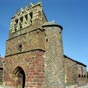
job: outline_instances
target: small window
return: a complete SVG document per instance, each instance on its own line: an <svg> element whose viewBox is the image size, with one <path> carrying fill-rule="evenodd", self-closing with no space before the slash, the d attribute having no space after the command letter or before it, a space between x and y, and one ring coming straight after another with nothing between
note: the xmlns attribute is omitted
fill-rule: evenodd
<svg viewBox="0 0 88 88"><path fill-rule="evenodd" d="M18 50L21 51L22 51L22 44L19 44L18 46Z"/></svg>
<svg viewBox="0 0 88 88"><path fill-rule="evenodd" d="M86 75L84 75L84 78L86 78Z"/></svg>
<svg viewBox="0 0 88 88"><path fill-rule="evenodd" d="M46 39L46 42L48 42L48 39Z"/></svg>
<svg viewBox="0 0 88 88"><path fill-rule="evenodd" d="M79 73L78 77L80 78L81 76Z"/></svg>
<svg viewBox="0 0 88 88"><path fill-rule="evenodd" d="M14 28L15 33L17 31L18 19L16 19L15 21Z"/></svg>
<svg viewBox="0 0 88 88"><path fill-rule="evenodd" d="M31 21L32 24L33 12L32 12L29 14L31 18L30 22Z"/></svg>
<svg viewBox="0 0 88 88"><path fill-rule="evenodd" d="M15 22L18 23L18 19L16 19Z"/></svg>
<svg viewBox="0 0 88 88"><path fill-rule="evenodd" d="M31 20L33 17L33 12L31 12L30 14Z"/></svg>

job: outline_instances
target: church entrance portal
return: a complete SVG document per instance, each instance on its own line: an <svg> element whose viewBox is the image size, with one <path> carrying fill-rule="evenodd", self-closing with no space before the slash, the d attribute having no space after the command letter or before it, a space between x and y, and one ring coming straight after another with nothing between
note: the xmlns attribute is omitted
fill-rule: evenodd
<svg viewBox="0 0 88 88"><path fill-rule="evenodd" d="M21 67L17 67L14 72L14 84L15 88L25 88L25 74L22 68Z"/></svg>

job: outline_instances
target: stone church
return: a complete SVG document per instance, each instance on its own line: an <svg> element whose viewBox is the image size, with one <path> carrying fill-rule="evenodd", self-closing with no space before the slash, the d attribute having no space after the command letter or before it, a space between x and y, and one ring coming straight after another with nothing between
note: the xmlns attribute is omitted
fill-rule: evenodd
<svg viewBox="0 0 88 88"><path fill-rule="evenodd" d="M26 6L23 10L23 8L12 17L11 20L10 28L9 33L9 37L7 41L6 42L6 52L5 59L3 64L4 68L3 75L3 84L5 88L65 88L65 84L75 84L86 83L86 65L83 64L68 57L63 53L62 36L62 30L63 30L62 26L57 24L54 22L48 22L47 18L46 17L42 8L42 4L43 3L39 2L35 4L32 4L31 2L30 7L28 7ZM69 72L70 69L70 74Z"/></svg>

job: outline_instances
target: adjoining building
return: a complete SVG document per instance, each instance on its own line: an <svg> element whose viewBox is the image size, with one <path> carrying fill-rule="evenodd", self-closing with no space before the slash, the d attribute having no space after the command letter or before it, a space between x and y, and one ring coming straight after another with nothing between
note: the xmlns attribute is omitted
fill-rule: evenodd
<svg viewBox="0 0 88 88"><path fill-rule="evenodd" d="M3 85L3 59L4 58L0 57L0 85Z"/></svg>
<svg viewBox="0 0 88 88"><path fill-rule="evenodd" d="M86 65L83 64L74 60L72 60L66 56L65 57L63 52L62 37L62 26L57 24L54 22L48 22L48 21L43 11L41 2L40 2L36 4L30 4L30 7L21 8L21 10L14 15L11 19L11 23L9 33L9 37L7 41L6 42L6 52L4 64L4 75L3 84L5 88L48 88L65 88L65 81L67 85L69 83L74 84L86 83ZM83 75L83 80L81 80L81 79ZM81 70L80 69L81 66ZM79 72L80 70L80 74Z"/></svg>
<svg viewBox="0 0 88 88"><path fill-rule="evenodd" d="M67 57L69 56L64 55L64 60L65 74L65 81L66 85L73 85L77 84L78 85L82 85L87 83L87 76L86 65L82 63L72 59L73 58Z"/></svg>

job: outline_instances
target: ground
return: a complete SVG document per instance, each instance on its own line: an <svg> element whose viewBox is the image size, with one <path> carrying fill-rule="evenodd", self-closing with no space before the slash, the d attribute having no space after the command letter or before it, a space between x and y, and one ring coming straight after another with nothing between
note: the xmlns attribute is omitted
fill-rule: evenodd
<svg viewBox="0 0 88 88"><path fill-rule="evenodd" d="M79 87L75 86L65 87L68 88L88 88L88 82L87 84ZM2 86L0 86L0 88L5 88Z"/></svg>
<svg viewBox="0 0 88 88"><path fill-rule="evenodd" d="M75 85L67 87L65 88L88 88L88 83L85 85L77 87L76 85Z"/></svg>

